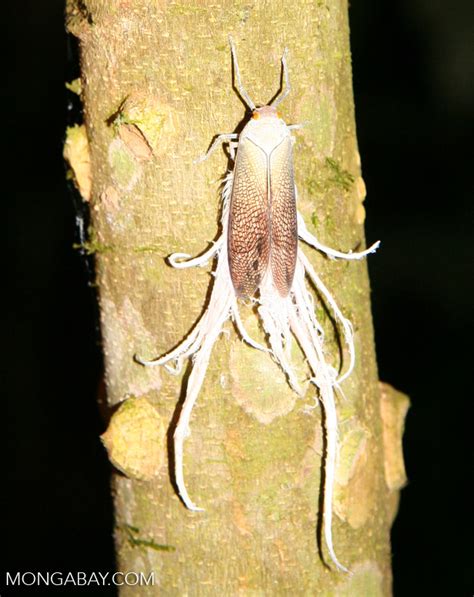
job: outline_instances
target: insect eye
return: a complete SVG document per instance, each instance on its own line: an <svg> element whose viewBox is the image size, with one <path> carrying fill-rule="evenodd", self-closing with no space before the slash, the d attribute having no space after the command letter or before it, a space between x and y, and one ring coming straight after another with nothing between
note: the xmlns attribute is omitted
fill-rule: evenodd
<svg viewBox="0 0 474 597"><path fill-rule="evenodd" d="M256 111L255 110L252 114L252 118L255 119L256 119L260 118L260 114Z"/></svg>

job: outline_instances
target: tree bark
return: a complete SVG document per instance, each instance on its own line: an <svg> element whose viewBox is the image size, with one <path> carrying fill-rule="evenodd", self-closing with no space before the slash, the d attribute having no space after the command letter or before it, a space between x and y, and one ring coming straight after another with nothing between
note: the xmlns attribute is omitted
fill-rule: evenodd
<svg viewBox="0 0 474 597"><path fill-rule="evenodd" d="M232 87L232 68L227 36L231 32L236 42L244 85L256 103L266 104L278 89L281 51L288 46L292 92L280 108L286 123L305 122L294 147L299 208L312 232L325 244L346 251L362 247L365 191L356 140L346 0L249 3L221 0L217 3L134 0L68 0L67 29L80 39L81 85L85 125L68 131L66 154L79 187L90 201L92 224L87 248L95 253L107 387L107 401L113 416L103 440L118 471L113 477L118 570L155 573L155 586L141 587L141 595L291 594L300 595L389 595L391 588L389 532L404 475L400 444L406 401L392 394L385 386L382 412L375 358L366 262L332 262L313 252L305 251L355 329L357 366L343 389L347 399L338 401L340 449L334 500L334 540L339 559L351 569L352 576L324 567L325 546L318 548L324 421L320 407L307 414L303 408L314 402L315 392L309 388L301 401L288 386L284 375L269 356L244 345L229 322L214 348L208 372L191 420L191 435L185 443L185 468L188 490L205 512L186 511L172 486L169 459L172 433L183 394L181 376L171 376L166 370L144 368L134 361L135 354L153 357L165 353L184 338L204 308L211 278L207 269L172 270L164 260L172 252L200 253L216 237L219 212L218 188L228 160L221 151L202 164L192 165L217 133L234 131L244 117L244 107ZM326 347L335 365L340 358L339 342L328 312L317 295L314 303L326 331ZM251 311L245 312L246 327L256 330L257 322ZM384 444L392 456L388 478ZM136 591L134 587L122 587L123 596Z"/></svg>

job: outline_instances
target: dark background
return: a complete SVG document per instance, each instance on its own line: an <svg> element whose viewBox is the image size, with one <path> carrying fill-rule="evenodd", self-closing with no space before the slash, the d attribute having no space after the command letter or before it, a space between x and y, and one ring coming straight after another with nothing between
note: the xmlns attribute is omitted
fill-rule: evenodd
<svg viewBox="0 0 474 597"><path fill-rule="evenodd" d="M400 511L392 532L395 596L439 593L440 569L451 582L451 595L473 594L472 549L460 529L453 528L459 546L455 553L443 539L444 527L452 525L442 488L454 483L452 472L440 463L444 457L456 472L464 466L455 453L450 456L449 412L457 412L470 387L461 388L462 370L469 370L467 339L472 332L472 279L466 271L473 247L468 238L472 177L467 156L472 144L473 96L472 24L468 19L468 0L453 5L426 0L362 1L351 6L352 47L358 133L367 193L367 240L383 239L383 247L370 263L378 360L381 378L412 396L404 443L409 484L403 492ZM2 71L3 211L6 215L3 287L7 307L2 310L2 452L1 537L6 552L1 559L0 586L4 585L5 571L110 571L114 569L111 503L108 484L109 465L98 438L103 429L96 401L101 368L95 300L86 261L71 247L77 236L75 205L65 186L61 155L68 99L63 83L77 75L77 67L64 33L62 0L26 1L4 7L3 42L16 53ZM472 449L461 454L472 473ZM468 503L459 486L457 504ZM450 380L449 392L442 390L442 378ZM445 423L441 427L441 398ZM463 432L457 415L456 431ZM100 594L114 594L104 587Z"/></svg>

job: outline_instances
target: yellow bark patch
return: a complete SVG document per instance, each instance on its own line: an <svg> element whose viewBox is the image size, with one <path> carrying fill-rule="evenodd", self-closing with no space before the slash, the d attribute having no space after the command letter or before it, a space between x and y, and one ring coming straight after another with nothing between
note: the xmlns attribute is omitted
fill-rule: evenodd
<svg viewBox="0 0 474 597"><path fill-rule="evenodd" d="M360 175L355 182L356 197L355 218L356 222L360 225L364 223L366 215L365 209L363 203L365 199L366 195L366 187L363 179Z"/></svg>
<svg viewBox="0 0 474 597"><path fill-rule="evenodd" d="M397 490L401 488L406 484L407 478L404 464L402 440L404 429L405 418L410 404L409 398L404 394L396 390L392 386L380 382L381 394L380 406L383 428L384 459L385 477L387 485L391 490Z"/></svg>
<svg viewBox="0 0 474 597"><path fill-rule="evenodd" d="M150 159L153 155L158 156L168 154L170 149L170 144L176 137L178 119L174 109L169 105L160 101L156 96L145 90L139 90L131 93L122 105L114 124L118 125L120 138L125 138L128 146L129 142L134 155L136 151L138 159Z"/></svg>
<svg viewBox="0 0 474 597"><path fill-rule="evenodd" d="M82 92L82 84L81 79L80 77L75 79L70 82L65 82L65 86L68 90L77 95L80 96Z"/></svg>
<svg viewBox="0 0 474 597"><path fill-rule="evenodd" d="M85 125L75 125L66 129L66 138L63 151L63 157L69 164L72 171L75 184L84 200L89 202L91 195L92 179L89 146Z"/></svg>
<svg viewBox="0 0 474 597"><path fill-rule="evenodd" d="M355 186L358 199L362 202L365 200L366 196L366 186L364 181L362 177L358 176L355 182Z"/></svg>
<svg viewBox="0 0 474 597"><path fill-rule="evenodd" d="M337 515L356 529L364 525L376 503L377 494L373 472L369 462L370 454L373 449L369 435L365 430L358 426L340 436L340 448L334 496L334 508Z"/></svg>
<svg viewBox="0 0 474 597"><path fill-rule="evenodd" d="M366 213L365 208L362 204L360 204L356 206L355 217L357 224L362 225L364 222L366 217Z"/></svg>
<svg viewBox="0 0 474 597"><path fill-rule="evenodd" d="M166 433L165 426L159 414L145 398L130 398L124 402L114 414L105 433L101 437L112 463L117 468L129 477L142 480L151 480L158 474L165 461L166 439Z"/></svg>
<svg viewBox="0 0 474 597"><path fill-rule="evenodd" d="M388 519L390 522L390 526L392 525L398 513L399 506L400 500L400 491L396 490L388 492L387 501L387 511Z"/></svg>

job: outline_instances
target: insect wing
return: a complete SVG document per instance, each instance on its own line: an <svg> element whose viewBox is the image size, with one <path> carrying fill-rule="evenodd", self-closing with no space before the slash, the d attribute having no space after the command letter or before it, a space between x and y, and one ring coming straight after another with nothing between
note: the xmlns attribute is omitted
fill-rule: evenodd
<svg viewBox="0 0 474 597"><path fill-rule="evenodd" d="M229 266L232 281L237 295L244 297L252 296L257 289L268 266L270 250L270 230L268 196L268 174L267 155L248 138L242 140L238 148L230 207L229 222L228 249Z"/></svg>
<svg viewBox="0 0 474 597"><path fill-rule="evenodd" d="M296 262L298 237L297 229L296 195L295 188L292 155L292 141L289 135L272 151L270 158L270 179L271 243L271 266L273 281L280 295L284 297L289 293L292 284Z"/></svg>

